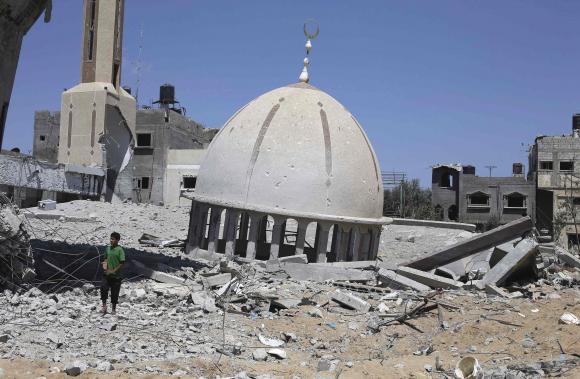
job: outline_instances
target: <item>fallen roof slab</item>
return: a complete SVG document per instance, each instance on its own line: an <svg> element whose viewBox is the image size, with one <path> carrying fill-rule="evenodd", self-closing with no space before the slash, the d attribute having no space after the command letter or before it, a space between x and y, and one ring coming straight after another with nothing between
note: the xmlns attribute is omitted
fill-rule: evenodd
<svg viewBox="0 0 580 379"><path fill-rule="evenodd" d="M365 271L353 269L348 269L330 266L295 263L280 263L280 269L287 273L293 280L319 281L318 282L329 280L367 281L375 279L375 273L371 271Z"/></svg>
<svg viewBox="0 0 580 379"><path fill-rule="evenodd" d="M482 289L487 285L491 284L497 286L503 284L506 280L520 265L524 261L531 255L537 253L537 244L532 238L527 238L522 240L516 245L494 266L489 271L478 284L478 287ZM505 245L502 245L502 249L506 249Z"/></svg>
<svg viewBox="0 0 580 379"><path fill-rule="evenodd" d="M399 218L393 218L392 224L395 225L421 226L430 227L452 229L457 229L475 232L477 225L465 223L451 222L442 221L426 220L413 219Z"/></svg>
<svg viewBox="0 0 580 379"><path fill-rule="evenodd" d="M397 270L397 274L413 280L417 282L421 283L432 288L455 289L459 289L463 287L463 283L444 277L415 269L401 266Z"/></svg>
<svg viewBox="0 0 580 379"><path fill-rule="evenodd" d="M389 287L393 289L412 289L418 291L426 291L430 290L430 287L401 275L393 271L385 269L380 269L377 274L381 282Z"/></svg>
<svg viewBox="0 0 580 379"><path fill-rule="evenodd" d="M556 249L556 253L559 260L572 267L580 268L580 258L563 249L559 247Z"/></svg>
<svg viewBox="0 0 580 379"><path fill-rule="evenodd" d="M418 259L401 265L421 270L430 270L481 251L523 235L531 230L533 226L531 219L528 217L523 217L519 219L466 240L425 255Z"/></svg>

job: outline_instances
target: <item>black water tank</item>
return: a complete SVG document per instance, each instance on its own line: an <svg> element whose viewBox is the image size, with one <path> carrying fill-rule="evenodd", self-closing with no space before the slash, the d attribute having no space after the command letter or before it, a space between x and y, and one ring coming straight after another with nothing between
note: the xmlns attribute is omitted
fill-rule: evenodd
<svg viewBox="0 0 580 379"><path fill-rule="evenodd" d="M513 163L512 170L512 174L515 175L523 175L523 164L521 163Z"/></svg>
<svg viewBox="0 0 580 379"><path fill-rule="evenodd" d="M577 113L573 115L573 130L580 130L580 114L578 113Z"/></svg>
<svg viewBox="0 0 580 379"><path fill-rule="evenodd" d="M160 88L159 103L166 104L171 104L175 103L175 87L172 85L167 83L160 86Z"/></svg>

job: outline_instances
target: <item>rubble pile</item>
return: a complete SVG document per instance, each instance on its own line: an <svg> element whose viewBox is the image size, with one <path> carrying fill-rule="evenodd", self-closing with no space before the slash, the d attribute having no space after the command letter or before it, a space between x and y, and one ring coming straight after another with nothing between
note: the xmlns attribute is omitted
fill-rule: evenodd
<svg viewBox="0 0 580 379"><path fill-rule="evenodd" d="M100 315L99 282L61 275L55 287L55 278L23 290L5 290L0 297L0 365L4 362L43 362L37 373L39 377L62 371L69 376L112 371L115 376L170 375L185 377L291 378L426 377L469 377L469 370L487 378L539 378L549 376L575 377L580 374L580 354L577 323L580 312L580 267L577 254L551 244L538 244L531 222L527 217L482 234L457 238L454 244L440 243L438 248L407 261L385 259L367 262L307 263L307 256L299 255L268 261L192 259L186 256L156 264L144 254L180 256L179 235L172 235L151 224L147 210L157 209L133 205L132 220L125 227L116 219L114 228L126 237L121 243L144 250L131 255L125 269L118 315ZM56 218L42 221L45 238L74 240L72 232L80 226L85 239L110 232L98 221L65 221ZM182 229L174 216L173 233ZM124 204L120 211L126 212L131 206Z"/></svg>
<svg viewBox="0 0 580 379"><path fill-rule="evenodd" d="M9 288L17 288L20 283L31 280L35 275L33 258L30 244L30 240L24 220L10 203L0 198L0 284Z"/></svg>

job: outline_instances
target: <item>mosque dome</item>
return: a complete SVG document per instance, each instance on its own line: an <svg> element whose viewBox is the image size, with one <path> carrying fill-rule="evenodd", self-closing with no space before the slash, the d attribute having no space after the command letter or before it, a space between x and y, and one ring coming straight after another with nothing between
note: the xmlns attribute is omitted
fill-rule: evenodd
<svg viewBox="0 0 580 379"><path fill-rule="evenodd" d="M299 218L380 225L386 222L382 219L383 200L383 189L379 164L368 138L359 123L345 107L328 94L306 83L298 83L279 88L263 94L240 109L229 119L212 141L199 171L195 196L195 201L231 208Z"/></svg>

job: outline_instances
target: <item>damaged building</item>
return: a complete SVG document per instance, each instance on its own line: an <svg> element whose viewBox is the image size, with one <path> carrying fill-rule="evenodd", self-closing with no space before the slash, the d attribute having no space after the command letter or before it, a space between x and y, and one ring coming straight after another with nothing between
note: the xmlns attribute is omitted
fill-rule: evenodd
<svg viewBox="0 0 580 379"><path fill-rule="evenodd" d="M538 229L553 236L555 240L559 239L563 245L570 247L579 245L578 235L580 234L578 223L580 216L577 212L580 204L580 114L574 114L572 122L572 134L559 136L540 136L536 138L529 155L531 169L529 178L537 184L537 215L536 220Z"/></svg>
<svg viewBox="0 0 580 379"><path fill-rule="evenodd" d="M135 139L131 159L119 179L126 184L118 188L118 196L122 199L130 199L134 202L173 205L190 204L189 197L195 188L200 165L208 146L218 129L205 128L197 122L186 116L184 108L176 106L175 87L169 84L164 84L160 88L158 107L148 107L136 110ZM60 143L58 133L60 112L45 111L35 111L33 155L39 159L49 162L56 162Z"/></svg>
<svg viewBox="0 0 580 379"><path fill-rule="evenodd" d="M432 166L432 202L436 216L439 220L450 221L457 221L476 224L504 224L526 216L535 217L535 185L533 181L528 181L524 174L524 166L520 163L513 163L511 177L481 177L476 175L475 166L455 164Z"/></svg>
<svg viewBox="0 0 580 379"><path fill-rule="evenodd" d="M185 109L179 106L175 98L175 87L169 84L162 85L156 107L137 108L136 100L132 97L130 88L121 86L122 40L124 2L120 0L84 1L84 25L81 66L81 83L63 93L61 111L50 111L44 110L35 112L34 129L33 156L40 161L63 164L68 166L103 167L104 173L103 198L108 201L116 199L147 203L177 205L181 203L190 204L189 198L195 187L200 163L210 142L218 130L205 128L185 115Z"/></svg>

